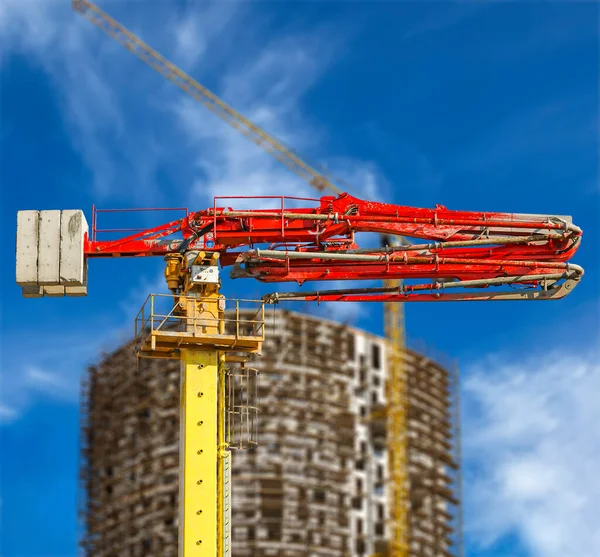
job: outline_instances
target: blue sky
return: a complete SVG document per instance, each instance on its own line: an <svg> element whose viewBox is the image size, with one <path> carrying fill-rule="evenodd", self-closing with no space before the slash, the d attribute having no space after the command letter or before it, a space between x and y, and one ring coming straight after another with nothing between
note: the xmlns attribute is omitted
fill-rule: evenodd
<svg viewBox="0 0 600 557"><path fill-rule="evenodd" d="M406 308L409 338L420 339L458 362L462 373L467 556L590 557L600 554L600 535L591 520L600 514L600 484L593 463L600 461L597 425L600 420L598 261L600 186L598 179L598 6L592 2L230 2L143 2L103 1L101 6L221 96L288 144L342 176L366 197L417 206L443 204L453 209L570 214L585 233L576 260L587 272L580 286L565 300L550 303L418 304ZM307 186L76 15L66 1L4 0L0 6L0 138L1 228L5 246L14 246L16 210L55 209L102 207L169 206L208 207L214 194L313 194ZM64 557L76 554L78 379L86 365L131 334L134 315L149 292L162 290L162 261L92 261L88 298L24 300L14 282L14 263L9 252L2 267L2 308L0 428L2 456L0 554L4 557ZM382 332L380 307L330 305L320 311L376 332ZM252 282L227 281L225 294L247 297L261 292Z"/></svg>

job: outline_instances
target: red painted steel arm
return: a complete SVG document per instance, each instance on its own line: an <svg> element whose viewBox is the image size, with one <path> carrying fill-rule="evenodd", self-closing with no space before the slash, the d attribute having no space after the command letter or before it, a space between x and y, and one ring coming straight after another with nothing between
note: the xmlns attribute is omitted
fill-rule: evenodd
<svg viewBox="0 0 600 557"><path fill-rule="evenodd" d="M447 284L471 282L471 287L513 285L531 288L575 276L579 279L584 270L566 263L578 248L582 232L566 217L486 212L454 211L438 205L434 209L416 208L361 200L346 194L327 196L321 198L315 207L285 209L283 199L279 209L249 210L215 207L192 213L181 219L117 240L100 242L88 240L85 251L88 257L161 255L174 251L200 250L220 252L222 265L233 265L232 276L253 278L266 282L302 282L316 280L386 279L434 279L447 290L454 287ZM357 232L383 233L421 239L429 242L387 249L360 248L354 240ZM332 294L327 299L321 292L315 299L363 300L367 298L390 299L390 292L372 292L368 295L361 293ZM401 295L407 298L432 287L428 285L413 285L405 288Z"/></svg>

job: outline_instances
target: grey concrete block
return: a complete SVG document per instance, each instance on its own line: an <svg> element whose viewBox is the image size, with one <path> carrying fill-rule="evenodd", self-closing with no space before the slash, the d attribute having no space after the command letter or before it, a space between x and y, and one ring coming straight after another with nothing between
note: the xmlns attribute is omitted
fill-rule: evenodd
<svg viewBox="0 0 600 557"><path fill-rule="evenodd" d="M17 230L16 253L16 282L21 286L33 286L37 285L38 279L38 247L39 231L38 229L39 215L38 211L27 210L17 212Z"/></svg>
<svg viewBox="0 0 600 557"><path fill-rule="evenodd" d="M60 284L82 286L85 284L85 268L86 262L84 256L84 241L85 235L88 231L88 226L82 210L63 210L61 214L60 243Z"/></svg>
<svg viewBox="0 0 600 557"><path fill-rule="evenodd" d="M60 281L60 222L61 212L57 210L40 211L39 224L39 244L38 267L38 282L42 285L59 285Z"/></svg>

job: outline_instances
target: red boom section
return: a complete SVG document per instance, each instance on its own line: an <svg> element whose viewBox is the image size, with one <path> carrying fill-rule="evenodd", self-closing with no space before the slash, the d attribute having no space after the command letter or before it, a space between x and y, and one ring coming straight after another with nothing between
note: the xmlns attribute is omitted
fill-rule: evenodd
<svg viewBox="0 0 600 557"><path fill-rule="evenodd" d="M279 209L243 210L214 206L206 210L190 213L184 218L116 240L104 241L88 240L85 253L89 257L161 255L175 251L203 250L220 252L222 266L233 265L232 276L253 278L266 282L302 282L315 280L434 279L434 284L409 285L396 292L368 289L323 293L278 295L278 299L295 298L344 301L374 299L452 299L457 296L444 292L452 288L511 287L538 288L554 297L558 286L567 281L573 287L583 273L582 268L567 263L578 248L582 231L567 217L487 212L454 211L441 206L430 209L363 201L345 193L336 197L326 196L316 200L315 206L285 208L285 202L298 205L302 200L281 197ZM366 232L415 238L428 241L396 247L359 247L356 234ZM458 299L472 299L460 293Z"/></svg>

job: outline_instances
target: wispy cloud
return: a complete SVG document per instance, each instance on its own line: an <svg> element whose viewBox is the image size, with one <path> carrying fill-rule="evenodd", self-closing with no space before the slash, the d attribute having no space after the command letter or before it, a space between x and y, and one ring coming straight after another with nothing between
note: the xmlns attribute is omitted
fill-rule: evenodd
<svg viewBox="0 0 600 557"><path fill-rule="evenodd" d="M16 0L7 0L0 15L0 43L5 59L8 53L16 52L29 57L44 70L54 83L64 108L65 119L68 124L74 148L79 151L86 164L93 172L93 180L96 195L108 195L116 182L118 174L109 146L109 140L124 130L124 118L118 100L115 87L110 85L99 70L98 53L106 50L98 35L88 33L86 28L88 24L70 11L70 3L60 3L38 0L23 2Z"/></svg>
<svg viewBox="0 0 600 557"><path fill-rule="evenodd" d="M468 376L464 383L464 433L467 474L464 482L469 485L467 505L468 537L479 549L491 546L505 536L515 532L524 547L537 557L556 557L566 555L593 557L598 553L600 538L596 517L600 515L600 482L594 465L600 458L597 430L600 414L597 395L600 389L600 356L597 349L586 355L550 353L507 363L500 356L491 358L467 371Z"/></svg>
<svg viewBox="0 0 600 557"><path fill-rule="evenodd" d="M275 38L260 48L254 59L245 63L235 62L231 70L223 75L223 86L217 93L230 102L245 116L295 150L312 154L319 151L318 146L324 136L324 131L308 124L300 116L303 96L318 80L328 67L335 55L337 46L336 41L325 42L324 37L300 34ZM296 176L261 149L191 99L181 98L171 107L180 129L185 134L186 142L197 153L194 157L196 172L194 179L193 201L209 199L216 195L290 195L314 197L319 195L306 181ZM358 179L365 186L362 195L376 195L378 174L375 166L372 162L319 157L319 162L327 159L329 171L335 172L343 167L343 179Z"/></svg>
<svg viewBox="0 0 600 557"><path fill-rule="evenodd" d="M327 302L279 301L279 308L292 310L322 317L347 324L353 324L370 315L377 305L367 302ZM279 291L292 292L324 291L366 288L381 286L381 282L370 280L333 280L331 281L317 281L300 286L294 283L287 283L280 286ZM277 288L270 287L268 292L273 292Z"/></svg>
<svg viewBox="0 0 600 557"><path fill-rule="evenodd" d="M4 404L0 404L0 424L5 423L9 423L18 418L19 417L19 413L18 409Z"/></svg>
<svg viewBox="0 0 600 557"><path fill-rule="evenodd" d="M139 61L64 5L42 0L27 2L8 0L0 17L0 44L5 52L20 52L34 59L52 79L59 93L74 146L92 172L95 195L104 199L148 204L174 193L165 191L157 176L161 170L179 195L195 190L193 201L219 193L290 194L301 189L304 196L311 190L265 153ZM164 48L163 53L188 70L252 120L295 148L323 160L332 155L319 147L325 136L325 130L309 125L302 116L302 98L316 83L339 53L344 40L344 31L327 27L279 34L272 32L251 42L243 31L252 15L246 6L227 2L208 2L180 9L165 10L162 4L155 13L138 12L121 13L116 5L107 5L133 27L149 44ZM200 172L188 182L194 163ZM221 55L224 51L233 54L225 60ZM216 58L222 61L216 68L213 62Z"/></svg>
<svg viewBox="0 0 600 557"><path fill-rule="evenodd" d="M178 61L179 65L188 70L200 63L200 67L208 67L216 60L221 60L222 50L216 51L212 47L219 37L227 34L230 27L238 24L232 20L243 15L245 11L243 3L235 2L202 2L185 8L182 12L178 14L171 28L176 45L174 56Z"/></svg>
<svg viewBox="0 0 600 557"><path fill-rule="evenodd" d="M307 313L320 316L341 323L350 324L354 324L361 318L369 314L369 305L365 302L332 302L328 303L323 303L316 306L312 303L309 307L306 303L304 310ZM293 306L289 308L294 309Z"/></svg>
<svg viewBox="0 0 600 557"><path fill-rule="evenodd" d="M92 335L84 327L80 331L64 332L57 330L50 330L43 323L38 331L34 326L29 332L38 339L35 351L28 350L30 336L24 339L19 336L3 334L3 350L0 375L0 423L9 423L18 419L34 404L39 401L55 401L72 404L77 402L81 375L89 365L105 351L117 346L122 340L124 330L129 334L131 330L131 316L118 322L112 323L108 331L101 335Z"/></svg>
<svg viewBox="0 0 600 557"><path fill-rule="evenodd" d="M25 371L25 381L32 389L59 399L72 400L76 400L79 391L78 386L78 382L70 381L58 372L54 371L45 370L35 366L28 366Z"/></svg>

